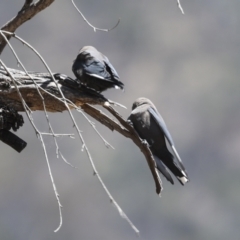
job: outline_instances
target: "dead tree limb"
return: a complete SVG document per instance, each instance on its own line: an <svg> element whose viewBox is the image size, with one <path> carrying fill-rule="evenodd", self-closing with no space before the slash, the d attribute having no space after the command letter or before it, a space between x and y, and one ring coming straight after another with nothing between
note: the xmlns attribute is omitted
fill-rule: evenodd
<svg viewBox="0 0 240 240"><path fill-rule="evenodd" d="M14 76L17 81L19 89L24 99L32 111L38 110L43 111L43 106L42 101L38 93L37 88L34 82L38 85L40 91L45 100L46 110L50 112L61 112L67 110L63 102L59 93L58 89L56 85L51 79L51 75L48 73L30 73L31 79L26 74L24 71L17 70L8 68ZM58 85L61 89L66 99L73 103L78 107L82 106L84 103L97 104L103 105L108 100L102 95L92 91L86 91L86 89L80 87L75 89L64 85L64 83ZM3 68L0 68L0 100L4 103L9 106L13 106L18 111L24 111L21 100L19 96L15 87L11 83L11 79ZM70 109L75 107L71 104L69 104Z"/></svg>
<svg viewBox="0 0 240 240"><path fill-rule="evenodd" d="M24 23L29 20L33 17L38 13L46 8L54 2L54 0L39 0L34 3L31 3L34 1L25 0L25 2L22 8L14 18L13 18L0 28L3 30L8 31L14 33L18 27L22 25ZM0 36L0 55L7 43L6 42L3 38L4 37ZM11 35L7 35L8 41L11 37Z"/></svg>

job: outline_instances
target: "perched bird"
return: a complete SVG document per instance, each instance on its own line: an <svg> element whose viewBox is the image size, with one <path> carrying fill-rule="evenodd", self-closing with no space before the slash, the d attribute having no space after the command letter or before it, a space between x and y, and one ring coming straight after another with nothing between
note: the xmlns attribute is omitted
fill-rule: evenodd
<svg viewBox="0 0 240 240"><path fill-rule="evenodd" d="M174 184L174 182L169 171L170 170L176 177L182 185L189 181L188 176L181 160L177 152L172 138L163 119L152 102L149 99L141 97L134 102L132 106L132 111L128 119L133 126L136 131L143 140L146 140L152 153L156 163L157 169L165 176L167 180ZM175 156L175 158L167 148L166 140L167 140Z"/></svg>
<svg viewBox="0 0 240 240"><path fill-rule="evenodd" d="M80 82L88 87L100 92L107 90L108 88L112 88L123 89L124 85L120 80L119 82L119 77L116 71L106 56L101 53L95 48L91 46L84 46L80 51L77 57L74 61L72 68L72 70L76 77Z"/></svg>

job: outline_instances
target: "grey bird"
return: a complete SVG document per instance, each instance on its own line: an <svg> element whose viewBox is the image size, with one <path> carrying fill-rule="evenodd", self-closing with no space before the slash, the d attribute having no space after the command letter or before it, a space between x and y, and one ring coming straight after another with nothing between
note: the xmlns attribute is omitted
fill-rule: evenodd
<svg viewBox="0 0 240 240"><path fill-rule="evenodd" d="M128 120L133 126L136 131L142 140L148 141L147 142L155 160L157 168L166 178L169 181L174 185L174 182L170 173L169 170L173 173L182 185L189 181L188 175L183 164L179 155L176 149L172 138L163 119L152 102L149 99L141 97L134 102L132 106L132 111L128 119ZM173 154L169 151L167 146L166 141L168 142L173 153Z"/></svg>
<svg viewBox="0 0 240 240"><path fill-rule="evenodd" d="M95 48L91 46L84 46L80 51L73 63L72 70L79 82L84 85L97 91L97 92L101 92L111 88L124 89L124 84L119 80L119 76L118 74L106 56L101 53Z"/></svg>

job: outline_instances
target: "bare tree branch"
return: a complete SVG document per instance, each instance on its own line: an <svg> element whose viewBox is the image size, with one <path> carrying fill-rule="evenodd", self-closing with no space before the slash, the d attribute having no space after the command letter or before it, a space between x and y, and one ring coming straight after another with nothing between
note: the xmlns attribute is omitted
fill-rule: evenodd
<svg viewBox="0 0 240 240"><path fill-rule="evenodd" d="M18 27L20 26L25 22L29 20L33 17L38 13L46 8L54 2L54 0L39 0L35 3L31 3L33 2L31 1L26 0L24 4L22 9L18 12L18 14L4 25L1 28L1 30L3 30L11 32L15 32ZM7 43L6 42L3 38L4 37L0 36L0 55ZM11 38L11 35L7 36L8 40Z"/></svg>
<svg viewBox="0 0 240 240"><path fill-rule="evenodd" d="M41 73L41 77L38 77L40 73L31 73L30 75L34 80L37 85L43 97L45 102L46 110L50 112L61 112L66 110L66 106L65 106L59 93L55 83L51 79L50 73ZM26 74L25 72L19 70L9 69L9 70L14 76L16 80L20 85L18 87L20 90L23 97L32 111L39 110L44 111L42 103L41 98L38 93L37 88L30 78ZM61 85L59 82L58 85L66 98L72 102L79 107L85 103L96 104L102 105L107 99L100 94L98 95L94 95L89 92L85 92L82 88L76 89L71 88ZM17 111L24 111L21 101L14 86L10 86L9 89L3 89L0 93L0 99L5 103L10 106L14 106ZM11 80L6 71L2 68L0 68L0 83L7 80L7 82ZM69 105L70 108L74 108L70 103Z"/></svg>
<svg viewBox="0 0 240 240"><path fill-rule="evenodd" d="M109 29L106 29L98 28L92 25L83 14L78 8L75 3L74 0L72 0L72 3L74 7L79 13L85 22L92 28L93 28L94 32L98 31L96 30L101 31L103 31L108 32L112 30L117 27L120 22L120 19L118 19L118 21L116 25Z"/></svg>
<svg viewBox="0 0 240 240"><path fill-rule="evenodd" d="M61 228L62 224L62 211L61 209L62 207L57 189L55 183L49 161L48 156L42 134L41 133L37 128L33 121L33 120L28 110L28 106L21 93L16 82L15 78L2 61L0 58L0 63L3 67L7 73L10 77L17 91L17 93L21 101L23 107L29 119L29 120L33 127L42 144L43 149L44 153L48 168L49 174L52 184L55 196L58 204L59 210L60 220L58 228L54 231L58 231ZM44 108L46 111L45 107Z"/></svg>
<svg viewBox="0 0 240 240"><path fill-rule="evenodd" d="M177 3L180 10L183 15L184 13L184 11L181 5L180 0L177 0Z"/></svg>

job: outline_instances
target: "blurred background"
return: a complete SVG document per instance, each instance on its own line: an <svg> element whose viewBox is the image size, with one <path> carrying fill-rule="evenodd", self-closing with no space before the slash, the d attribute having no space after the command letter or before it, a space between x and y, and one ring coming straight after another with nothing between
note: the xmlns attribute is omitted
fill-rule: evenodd
<svg viewBox="0 0 240 240"><path fill-rule="evenodd" d="M103 93L106 97L124 104L128 109L117 109L126 119L130 113L132 102L138 97L142 96L152 99L165 120L174 140L179 153L189 174L190 182L183 187L176 180L173 186L162 177L164 190L160 199L156 194L154 182L144 157L132 141L112 132L96 122L96 126L105 138L114 146L115 150L107 149L81 114L73 111L100 174L113 196L140 231L142 239L161 240L213 240L240 239L240 195L239 191L240 179L240 111L239 107L240 97L239 65L240 61L240 0L225 1L221 0L181 0L186 15L182 15L175 0L96 0L74 1L92 24L101 28L112 28L121 17L120 26L109 32L95 32L86 24L72 5L71 1L59 0L20 27L16 33L37 49L47 62L53 72L61 72L73 77L71 66L80 48L86 45L93 45L107 56L118 72L125 85L125 93L112 89ZM63 225L59 232L53 233L59 222L58 206L54 195L42 147L24 113L25 125L18 131L18 135L29 143L21 154L0 142L0 239L35 240L49 239L53 240L80 239L88 240L103 239L107 240L136 239L135 234L110 203L93 172L86 154L81 151L80 139L60 138L59 145L65 158L79 169L73 169L56 156L55 142L49 137L45 137L48 152L53 174L63 208ZM25 46L13 39L11 42L28 70L47 72L45 68L36 56ZM4 24L17 14L25 1L0 0L0 25ZM50 114L50 118L55 131L59 133L76 133L67 112ZM17 63L7 46L0 57L8 67L18 68ZM43 132L48 130L43 112L34 112L35 123Z"/></svg>

